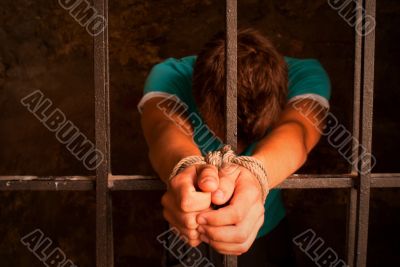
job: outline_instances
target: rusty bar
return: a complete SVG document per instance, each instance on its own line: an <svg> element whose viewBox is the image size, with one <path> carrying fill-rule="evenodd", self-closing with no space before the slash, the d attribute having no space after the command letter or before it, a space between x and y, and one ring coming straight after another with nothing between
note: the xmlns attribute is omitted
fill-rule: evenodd
<svg viewBox="0 0 400 267"><path fill-rule="evenodd" d="M226 46L225 57L226 65L225 64L226 73L226 123L225 142L230 145L235 152L237 149L237 0L226 0ZM237 267L237 257L234 256L224 255L223 260L224 267Z"/></svg>
<svg viewBox="0 0 400 267"><path fill-rule="evenodd" d="M87 191L94 190L94 186L95 176L50 176L46 177L30 176L0 176L0 191L66 191Z"/></svg>
<svg viewBox="0 0 400 267"><path fill-rule="evenodd" d="M47 176L43 177L33 176L0 176L0 191L5 190L9 191L16 190L43 190L47 191L82 190L95 190L95 176ZM314 174L294 174L284 181L278 188L289 189L349 188L354 187L356 176L352 174L328 174L324 175ZM156 190L165 190L165 184L161 182L159 178L155 176L137 175L116 175L108 174L108 186L109 190L114 191ZM372 179L372 187L392 187L388 185L395 187L400 187L400 174L373 174Z"/></svg>
<svg viewBox="0 0 400 267"><path fill-rule="evenodd" d="M362 152L360 148L360 179L358 199L356 247L355 267L365 267L367 262L367 252L369 213L370 198L371 178L371 158L373 107L374 74L375 52L375 28L369 34L364 35L363 58L363 81L362 104L361 109L362 113L361 118L361 143L366 152ZM376 3L375 0L365 0L365 16L362 24L367 23L366 18L370 17L375 18Z"/></svg>
<svg viewBox="0 0 400 267"><path fill-rule="evenodd" d="M300 174L300 175L294 174L287 179L276 188L289 189L305 189L346 188L350 188L354 186L355 175L347 174L318 175L314 175ZM129 175L112 175L109 179L109 188L114 191L125 190L161 190L165 188L165 186L157 177L153 176Z"/></svg>
<svg viewBox="0 0 400 267"><path fill-rule="evenodd" d="M349 200L347 210L347 214L346 237L346 262L349 267L354 267L355 249L356 232L357 214L357 209L358 191L355 187L351 187L348 192L349 196Z"/></svg>
<svg viewBox="0 0 400 267"><path fill-rule="evenodd" d="M31 190L40 191L89 191L95 189L95 176L46 176L42 177L36 176L24 176L18 175L16 176L0 176L0 191L27 191ZM352 174L334 174L330 175L308 174L294 174L277 187L285 189L304 189L351 188L355 186L357 176ZM108 188L113 191L157 190L165 190L165 184L160 181L158 177L154 176L136 175L113 175L109 174L108 184ZM400 187L400 173L375 173L371 175L371 188L395 188Z"/></svg>
<svg viewBox="0 0 400 267"><path fill-rule="evenodd" d="M354 186L354 182L355 176L349 174L337 175L295 175L297 174L291 176L276 188L287 189L316 189L339 188L350 188ZM126 175L112 175L109 179L109 187L112 191L131 190L161 190L165 189L165 185L156 177L152 176L146 176L134 175L130 176Z"/></svg>
<svg viewBox="0 0 400 267"><path fill-rule="evenodd" d="M357 174L358 151L359 147L360 129L360 120L361 98L361 82L362 60L362 36L355 31L355 46L354 73L354 77L353 100L353 110L352 133L353 137L352 146L352 163L351 169L352 173ZM362 9L357 8L356 11L356 21L362 20ZM357 0L357 6L363 6L362 0Z"/></svg>
<svg viewBox="0 0 400 267"><path fill-rule="evenodd" d="M376 174L371 174L371 187L376 188L396 188L400 187L400 173L382 173L384 174L374 173Z"/></svg>
<svg viewBox="0 0 400 267"><path fill-rule="evenodd" d="M109 186L110 190L115 191L148 190L165 190L166 188L165 183L161 181L158 177L152 176L148 176L134 175L130 176L124 175L109 175Z"/></svg>
<svg viewBox="0 0 400 267"><path fill-rule="evenodd" d="M103 17L105 24L103 30L98 34L94 36L94 73L95 95L95 113L96 147L103 153L104 158L99 166L96 170L96 267L113 267L113 256L111 214L111 202L108 190L108 175L110 172L110 134L109 127L110 123L109 112L109 92L108 53L108 4L107 0L94 0L94 6L99 16Z"/></svg>
<svg viewBox="0 0 400 267"><path fill-rule="evenodd" d="M305 176L305 177L293 175L284 181L284 182L277 186L277 188L284 189L311 189L344 188L349 188L353 187L354 183L354 178L350 175L346 175L339 177L339 175L335 176L336 175L324 176Z"/></svg>
<svg viewBox="0 0 400 267"><path fill-rule="evenodd" d="M225 142L231 146L234 151L237 147L237 0L226 0L226 69L226 138Z"/></svg>
<svg viewBox="0 0 400 267"><path fill-rule="evenodd" d="M354 66L354 77L353 100L353 110L352 133L353 137L352 146L352 157L351 174L357 174L358 152L359 148L360 128L361 84L362 58L362 36L354 30L355 35ZM356 214L358 193L358 188L352 187L348 191L349 201L347 207L346 246L346 256L348 267L354 267L356 228L357 218ZM362 9L356 8L357 6L363 6L362 0L357 0L356 5L354 6L356 13L356 22L363 19Z"/></svg>

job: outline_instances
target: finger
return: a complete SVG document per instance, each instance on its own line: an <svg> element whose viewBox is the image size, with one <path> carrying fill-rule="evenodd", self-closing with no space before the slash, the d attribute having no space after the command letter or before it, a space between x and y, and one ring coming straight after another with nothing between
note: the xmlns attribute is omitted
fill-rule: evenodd
<svg viewBox="0 0 400 267"><path fill-rule="evenodd" d="M191 245L189 246L195 247L199 245L202 241L199 239L188 239L188 238L181 229L176 226L177 225L170 224L170 226L174 233L176 237L176 239L174 236L173 242L172 240L174 246L178 246L180 247L186 244Z"/></svg>
<svg viewBox="0 0 400 267"><path fill-rule="evenodd" d="M198 225L196 218L197 216L200 212L183 212L179 206L177 205L172 193L168 192L163 195L163 196L161 200L161 203L164 209L165 210L172 214L173 214L175 222L179 224L181 226L190 229L197 229ZM210 211L211 209L209 206L207 209L203 210L203 212Z"/></svg>
<svg viewBox="0 0 400 267"><path fill-rule="evenodd" d="M207 164L209 165L197 165L197 185L200 189L201 191L206 192L214 192L218 187L219 183L218 170L215 166L211 165Z"/></svg>
<svg viewBox="0 0 400 267"><path fill-rule="evenodd" d="M199 238L199 232L195 229L186 228L182 223L182 222L177 219L177 218L173 213L166 209L163 210L163 215L170 225L174 227L179 231L179 235L183 235L189 239L190 240L200 239Z"/></svg>
<svg viewBox="0 0 400 267"><path fill-rule="evenodd" d="M177 204L183 212L192 212L201 211L206 209L210 207L211 203L211 193L207 192L201 192L193 191L192 192L191 187L184 185L182 187L177 190Z"/></svg>
<svg viewBox="0 0 400 267"><path fill-rule="evenodd" d="M181 187L179 186L185 185L190 188L190 190L195 191L196 191L195 185L194 183L197 179L197 173L196 166L189 166L183 170L169 181L169 187L176 188Z"/></svg>
<svg viewBox="0 0 400 267"><path fill-rule="evenodd" d="M182 211L189 212L199 211L208 208L211 204L211 197L210 193L200 192L196 191L194 183L196 174L196 170L195 165L187 168L171 180L168 190L170 192L175 196L176 204L180 207Z"/></svg>
<svg viewBox="0 0 400 267"><path fill-rule="evenodd" d="M188 240L188 244L192 247L196 247L200 245L202 242L200 239L195 239L197 240Z"/></svg>
<svg viewBox="0 0 400 267"><path fill-rule="evenodd" d="M164 208L162 212L168 215L167 221L172 222L173 222L181 227L187 228L188 229L195 230L197 229L199 225L196 221L196 215L199 213L186 213L171 209L167 208Z"/></svg>
<svg viewBox="0 0 400 267"><path fill-rule="evenodd" d="M197 216L197 222L200 224L207 224L216 226L231 225L236 224L242 221L246 216L249 211L249 208L253 206L256 203L261 204L259 196L260 192L257 185L253 186L248 186L252 184L241 182L239 181L240 177L237 181L235 191L229 205L225 207L215 210L208 212L202 213Z"/></svg>
<svg viewBox="0 0 400 267"><path fill-rule="evenodd" d="M197 231L201 234L205 234L208 238L212 240L221 242L238 243L242 243L246 241L256 226L260 217L264 218L264 208L257 205L253 208L244 221L236 225L221 226L199 225Z"/></svg>
<svg viewBox="0 0 400 267"><path fill-rule="evenodd" d="M239 169L238 165L233 164L229 164L220 169L218 173L219 177L219 185L218 189L214 192L212 193L211 202L217 205L222 205L228 202L232 196L233 193L235 188L236 179L240 173L240 169Z"/></svg>
<svg viewBox="0 0 400 267"><path fill-rule="evenodd" d="M203 235L200 235L200 239L204 242L208 241L208 244L216 250L221 253L223 253L229 255L240 255L248 251L253 243L257 235L259 228L262 226L263 222L263 218L261 215L257 222L256 226L251 233L246 241L242 243L236 243L222 242L216 241L209 239Z"/></svg>

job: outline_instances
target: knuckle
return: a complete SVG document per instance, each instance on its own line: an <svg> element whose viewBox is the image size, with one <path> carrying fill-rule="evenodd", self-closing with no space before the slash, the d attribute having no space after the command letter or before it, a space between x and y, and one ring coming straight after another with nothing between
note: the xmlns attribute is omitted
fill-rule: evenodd
<svg viewBox="0 0 400 267"><path fill-rule="evenodd" d="M183 198L181 201L180 206L181 210L185 212L189 212L190 211L191 203L190 199L187 198Z"/></svg>
<svg viewBox="0 0 400 267"><path fill-rule="evenodd" d="M195 230L188 230L187 232L187 236L189 239L190 240L197 240L199 237L199 233Z"/></svg>
<svg viewBox="0 0 400 267"><path fill-rule="evenodd" d="M189 229L192 229L193 230L197 228L197 224L195 220L195 217L192 215L184 215L183 220L184 225Z"/></svg>

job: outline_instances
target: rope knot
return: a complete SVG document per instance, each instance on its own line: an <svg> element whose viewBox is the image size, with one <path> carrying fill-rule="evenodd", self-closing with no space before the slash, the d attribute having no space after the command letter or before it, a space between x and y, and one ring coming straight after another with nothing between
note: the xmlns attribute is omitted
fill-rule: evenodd
<svg viewBox="0 0 400 267"><path fill-rule="evenodd" d="M205 162L208 164L214 165L215 166L219 169L224 165L229 163L233 163L234 159L236 155L233 151L229 145L225 145L220 149L215 151L209 152L207 154L205 158Z"/></svg>

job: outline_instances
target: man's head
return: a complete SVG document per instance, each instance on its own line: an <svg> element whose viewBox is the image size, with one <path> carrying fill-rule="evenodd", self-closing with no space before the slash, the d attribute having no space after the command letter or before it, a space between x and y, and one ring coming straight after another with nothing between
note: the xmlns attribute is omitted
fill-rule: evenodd
<svg viewBox="0 0 400 267"><path fill-rule="evenodd" d="M262 138L265 134L267 129L278 117L286 102L288 81L287 80L287 67L283 58L268 39L257 31L252 29L238 30L238 48L237 52L238 80L237 88L238 98L238 141L248 144ZM193 82L193 92L197 106L202 117L212 130L222 137L225 131L225 34L220 32L212 40L208 42L199 54L194 67Z"/></svg>

